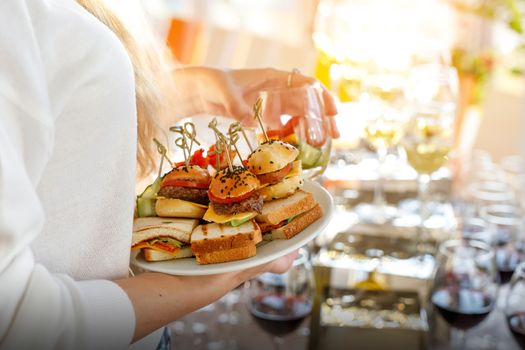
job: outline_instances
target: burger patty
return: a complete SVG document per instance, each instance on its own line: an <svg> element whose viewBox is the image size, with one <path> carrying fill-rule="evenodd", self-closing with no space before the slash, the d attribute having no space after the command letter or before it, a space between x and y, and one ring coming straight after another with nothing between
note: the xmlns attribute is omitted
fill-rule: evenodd
<svg viewBox="0 0 525 350"><path fill-rule="evenodd" d="M209 201L207 193L207 189L191 188L187 187L175 186L166 186L159 189L158 196L175 199L179 199L201 204L208 205Z"/></svg>
<svg viewBox="0 0 525 350"><path fill-rule="evenodd" d="M263 199L261 195L256 191L253 195L239 202L224 204L213 202L211 203L215 212L221 215L234 215L239 213L248 212L254 211L260 214L262 213Z"/></svg>

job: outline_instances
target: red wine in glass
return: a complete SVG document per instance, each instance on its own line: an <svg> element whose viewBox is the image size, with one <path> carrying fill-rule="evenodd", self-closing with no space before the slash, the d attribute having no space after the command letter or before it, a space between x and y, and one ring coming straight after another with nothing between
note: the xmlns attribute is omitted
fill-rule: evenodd
<svg viewBox="0 0 525 350"><path fill-rule="evenodd" d="M493 308L494 302L493 297L481 291L469 289L462 289L446 287L434 291L432 295L432 303L437 309L446 322L453 327L462 330L466 330L476 326L483 321Z"/></svg>
<svg viewBox="0 0 525 350"><path fill-rule="evenodd" d="M502 284L508 283L510 280L514 271L521 261L523 261L523 257L521 253L509 247L499 247L496 251L496 262L500 277L500 280Z"/></svg>
<svg viewBox="0 0 525 350"><path fill-rule="evenodd" d="M295 296L287 296L283 294L267 294L255 297L250 303L249 308L251 313L254 317L255 321L266 331L276 336L281 337L295 331L301 324L304 318L311 313L312 306L311 301L307 299Z"/></svg>
<svg viewBox="0 0 525 350"><path fill-rule="evenodd" d="M507 317L507 321L510 329L516 341L522 349L525 349L525 312L520 312L511 315Z"/></svg>

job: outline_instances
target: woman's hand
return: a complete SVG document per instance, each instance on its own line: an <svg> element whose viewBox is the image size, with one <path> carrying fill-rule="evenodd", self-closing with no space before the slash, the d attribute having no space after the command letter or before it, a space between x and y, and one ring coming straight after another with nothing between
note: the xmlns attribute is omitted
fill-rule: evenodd
<svg viewBox="0 0 525 350"><path fill-rule="evenodd" d="M183 316L214 302L233 289L244 282L264 272L283 273L290 268L298 252L293 252L283 257L262 265L240 271L208 276L174 276L158 273L144 273L134 277L115 281L127 294L133 304L136 320L134 339L135 341Z"/></svg>
<svg viewBox="0 0 525 350"><path fill-rule="evenodd" d="M247 124L253 124L252 107L262 90L281 88L286 88L291 81L291 87L297 87L316 83L317 79L296 72L290 81L290 72L267 68L263 69L221 70L206 67L188 67L175 70L174 75L175 83L181 92L180 101L177 106L186 116L199 113L217 114L232 117ZM332 117L337 114L336 104L332 96L322 84L322 96L327 116ZM340 136L336 127L334 119L330 117L331 129L331 137L336 138Z"/></svg>

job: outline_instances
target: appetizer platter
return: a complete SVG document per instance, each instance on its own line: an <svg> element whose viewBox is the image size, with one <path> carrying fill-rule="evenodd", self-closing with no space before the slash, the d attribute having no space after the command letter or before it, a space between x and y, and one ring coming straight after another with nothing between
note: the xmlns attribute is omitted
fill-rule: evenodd
<svg viewBox="0 0 525 350"><path fill-rule="evenodd" d="M231 124L226 133L220 132L215 119L208 125L215 133L215 144L209 149L205 158L203 148L192 153L193 145L201 145L196 137L195 127L190 123L170 128L178 136L174 143L184 152L184 162L174 163L167 157L167 149L159 141L155 140L161 159L158 177L137 199L137 216L134 220L132 242L132 264L142 269L177 275L206 275L238 270L259 265L287 254L309 242L321 232L329 222L333 209L333 202L328 192L314 182L303 180L300 150L287 142L268 138L260 116L261 99L254 105L254 114L265 137L257 147L251 145L240 122ZM240 133L251 152L243 157L237 149ZM167 174L162 174L163 163L166 159L173 167Z"/></svg>

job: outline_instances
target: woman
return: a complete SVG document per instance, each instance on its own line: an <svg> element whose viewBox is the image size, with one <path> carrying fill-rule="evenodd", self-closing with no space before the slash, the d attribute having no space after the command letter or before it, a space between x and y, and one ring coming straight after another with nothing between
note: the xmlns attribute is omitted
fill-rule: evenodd
<svg viewBox="0 0 525 350"><path fill-rule="evenodd" d="M153 166L154 152L150 145L156 130L177 121L165 116L162 91L172 93L160 79L166 76L154 57L143 53L114 16L95 0L3 0L0 4L0 156L0 349L84 349L115 349L124 348L174 320L217 299L242 282L264 271L283 272L291 265L293 254L265 265L238 272L206 277L182 277L151 273L127 278L136 174L146 175ZM179 87L178 115L222 111L237 118L245 118L256 89L286 84L290 74L273 70L224 72L207 68L192 68L175 72L168 77ZM310 83L311 79L298 74L293 77L293 84ZM326 96L327 107L335 113L332 101ZM196 89L200 90L199 100L206 103L196 103Z"/></svg>

